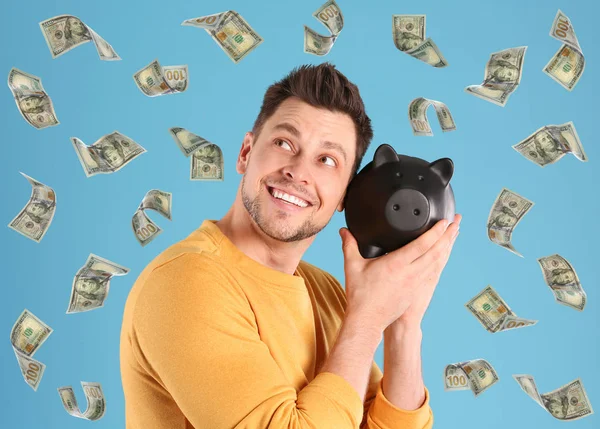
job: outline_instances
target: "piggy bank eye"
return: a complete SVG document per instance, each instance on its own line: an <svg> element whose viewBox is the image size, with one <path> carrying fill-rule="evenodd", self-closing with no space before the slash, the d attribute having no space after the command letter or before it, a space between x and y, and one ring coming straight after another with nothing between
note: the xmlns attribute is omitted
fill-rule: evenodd
<svg viewBox="0 0 600 429"><path fill-rule="evenodd" d="M396 176L400 178L404 177L403 176L403 174L399 172L396 172Z"/></svg>
<svg viewBox="0 0 600 429"><path fill-rule="evenodd" d="M418 178L419 181L423 181L424 179L425 178L421 175L419 175Z"/></svg>

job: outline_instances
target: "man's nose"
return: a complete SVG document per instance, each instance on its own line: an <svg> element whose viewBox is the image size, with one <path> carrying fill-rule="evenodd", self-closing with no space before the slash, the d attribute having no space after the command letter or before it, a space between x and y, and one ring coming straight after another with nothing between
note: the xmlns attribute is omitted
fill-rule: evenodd
<svg viewBox="0 0 600 429"><path fill-rule="evenodd" d="M292 179L296 182L310 183L312 176L309 168L307 165L307 160L299 158L293 162L284 167L284 175Z"/></svg>

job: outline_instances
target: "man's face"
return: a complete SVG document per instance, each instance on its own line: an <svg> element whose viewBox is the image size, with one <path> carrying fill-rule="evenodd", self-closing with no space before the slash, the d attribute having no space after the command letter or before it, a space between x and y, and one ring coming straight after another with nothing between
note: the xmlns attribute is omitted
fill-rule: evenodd
<svg viewBox="0 0 600 429"><path fill-rule="evenodd" d="M326 226L337 208L341 209L340 203L345 193L356 153L356 135L354 123L348 115L313 107L293 96L283 102L276 111L264 124L257 139L252 133L247 133L238 159L237 172L243 174L241 193L244 206L254 221L266 235L278 240L288 242L299 241L314 236ZM307 207L281 207L270 193L272 187L296 196L309 203ZM326 141L339 146L340 150L324 146Z"/></svg>

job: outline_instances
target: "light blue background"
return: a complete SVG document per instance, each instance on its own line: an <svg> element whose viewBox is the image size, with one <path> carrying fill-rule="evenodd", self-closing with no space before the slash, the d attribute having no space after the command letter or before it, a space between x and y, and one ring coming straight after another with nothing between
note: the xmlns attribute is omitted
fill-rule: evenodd
<svg viewBox="0 0 600 429"><path fill-rule="evenodd" d="M362 165L370 161L377 146L388 142L399 152L431 161L448 156L455 162L454 187L458 212L464 216L461 232L423 323L423 371L437 425L441 428L564 428L521 390L511 374L532 373L541 392L548 392L581 376L591 403L600 411L598 276L598 136L598 6L591 1L502 1L354 2L339 0L346 24L332 51L324 58L303 53L303 24L325 35L327 31L312 15L322 0L250 2L240 0L166 3L161 1L39 1L5 3L2 12L0 70L6 77L12 66L41 77L62 124L43 130L33 129L20 115L7 85L0 98L3 137L0 176L2 187L0 221L6 226L29 199L31 189L19 170L56 189L58 210L46 235L38 245L5 226L0 228L2 287L0 321L5 343L1 349L0 423L5 427L42 428L124 428L124 401L119 368L119 337L123 307L130 288L144 266L165 248L188 235L206 219L220 219L232 203L241 178L234 169L244 133L252 127L266 87L300 64L331 61L359 87L376 134ZM74 275L92 252L132 269L128 276L114 278L104 308L78 314L65 315ZM187 19L232 9L240 13L266 41L236 66L203 30L179 25ZM143 145L148 151L117 173L86 178L69 138L76 135L88 145L116 129ZM570 155L542 170L510 147L542 126L573 121L590 161L584 164ZM527 44L522 83L503 108L464 93L464 86L480 83L490 53ZM37 23L60 14L75 14L111 44L123 61L101 62L91 42L53 60ZM48 366L37 393L25 384L8 339L14 321L26 307L55 330L34 357ZM548 35L558 7L570 17L586 58L586 69L577 87L570 93L540 71L562 44ZM220 145L225 157L225 182L190 182L189 159L182 155L167 131L172 126L182 126ZM398 51L391 40L391 14L427 14L427 34L437 43L450 65L443 69L433 68ZM523 259L488 241L485 225L492 203L504 186L536 203L515 230L513 242ZM519 316L540 320L534 327L494 334L487 333L463 304L490 283ZM557 303L545 283L536 258L559 253L574 265L590 300L582 313ZM162 65L189 64L190 84L186 93L146 98L135 85L131 75L157 57ZM442 375L445 364L485 357L499 373L500 381L475 399L470 391L444 392ZM131 217L146 192L154 187L173 193L173 222L151 213L164 232L143 249L131 232ZM55 389L72 384L82 408L85 404L80 380L101 382L108 402L105 418L93 424L67 415ZM428 115L435 135L431 138L413 136L407 117L408 102L420 95L447 103L457 123L457 131L443 134L433 112ZM343 257L338 229L346 223L338 212L302 258L332 273L344 284ZM599 427L597 414L568 424L573 428ZM374 358L383 369L383 341Z"/></svg>

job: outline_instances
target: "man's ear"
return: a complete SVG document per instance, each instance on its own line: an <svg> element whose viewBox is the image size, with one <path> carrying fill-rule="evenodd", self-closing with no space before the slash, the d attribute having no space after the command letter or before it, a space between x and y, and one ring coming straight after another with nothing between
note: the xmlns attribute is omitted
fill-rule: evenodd
<svg viewBox="0 0 600 429"><path fill-rule="evenodd" d="M241 146L236 165L236 171L240 174L244 174L246 170L252 148L254 144L254 135L251 131L247 131L245 135Z"/></svg>
<svg viewBox="0 0 600 429"><path fill-rule="evenodd" d="M342 212L344 209L344 202L347 190L345 190L343 195L337 207L337 211L340 212Z"/></svg>
<svg viewBox="0 0 600 429"><path fill-rule="evenodd" d="M336 209L339 212L341 212L345 209L344 205L344 201L347 193L348 187L349 186L351 181L349 181L340 200Z"/></svg>

